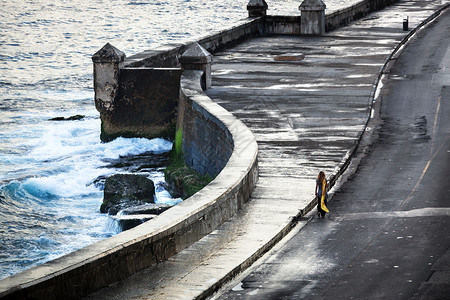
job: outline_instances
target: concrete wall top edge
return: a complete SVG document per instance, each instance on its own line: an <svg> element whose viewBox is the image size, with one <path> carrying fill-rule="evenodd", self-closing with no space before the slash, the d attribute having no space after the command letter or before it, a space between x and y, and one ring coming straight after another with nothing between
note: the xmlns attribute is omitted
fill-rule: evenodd
<svg viewBox="0 0 450 300"><path fill-rule="evenodd" d="M234 141L235 149L232 155L246 156L244 154L253 152L257 153L257 147L256 138L247 126L241 121L235 117L229 112L219 105L215 103L206 95L202 92L199 82L202 72L203 71L185 71L182 76L181 87L185 94L190 96L189 97L195 102L193 106L207 118L220 120L216 124L220 127L225 126L232 136ZM253 148L253 150L245 151L248 148ZM235 163L230 158L229 163Z"/></svg>
<svg viewBox="0 0 450 300"><path fill-rule="evenodd" d="M200 84L200 79L204 71L198 71L191 70L187 71L184 71L181 80L181 90L196 103L195 107L210 115L211 119L216 119L222 123L216 125L221 126L225 125L232 136L235 148L224 170L226 169L229 164L235 164L238 157L247 157L247 154L256 159L258 148L255 137L248 127L229 112L219 105L213 102L202 90ZM248 162L241 162L244 164L248 164Z"/></svg>
<svg viewBox="0 0 450 300"><path fill-rule="evenodd" d="M241 178L257 159L258 147L255 137L248 127L229 112L219 105L213 102L201 89L200 82L203 71L193 71L184 71L181 80L181 91L195 102L195 108L202 111L203 115L207 114L211 120L216 120L218 126L226 128L230 133L232 137L234 145L234 149L229 160L223 169L211 184L216 184L223 185L219 182L223 180L227 181L231 180L235 180L239 181ZM237 172L236 168L240 168L242 172ZM235 178L237 174L241 174L239 178ZM228 182L225 187L229 185Z"/></svg>
<svg viewBox="0 0 450 300"><path fill-rule="evenodd" d="M171 55L180 56L189 45L195 42L197 42L207 50L213 52L207 45L211 40L219 40L220 37L233 34L243 28L261 24L266 20L270 20L272 22L290 23L299 20L300 16L300 10L298 15L270 15L253 18L243 18L226 27L217 30L213 30L204 35L189 38L176 43L170 43L157 46L156 48L150 49L126 58L124 64L125 67L129 66L138 67L141 65L147 65L161 55ZM363 0L343 9L332 11L326 14L326 18L332 18L339 15L353 10L357 7L369 5L372 0Z"/></svg>
<svg viewBox="0 0 450 300"><path fill-rule="evenodd" d="M170 55L180 56L191 43L197 42L210 52L214 52L208 46L209 42L213 40L218 40L224 36L233 34L243 28L261 24L266 20L272 22L291 23L300 19L301 15L266 15L268 16L253 18L245 18L237 21L223 29L213 30L204 35L189 38L177 43L171 43L160 45L154 49L150 49L126 58L124 64L125 66L129 65L133 66L146 65L161 54L168 55L170 52ZM374 0L363 0L348 7L326 13L326 19L329 19L351 11L357 8L369 5Z"/></svg>
<svg viewBox="0 0 450 300"><path fill-rule="evenodd" d="M261 22L261 18L251 19L247 18L238 21L223 29L212 31L205 35L187 39L180 42L160 45L154 49L150 49L126 58L124 64L125 67L129 66L132 67L139 67L143 65L150 65L154 59L155 62L163 56L169 57L170 56L180 56L189 45L195 42L197 42L202 45L212 40L221 38L220 36L231 34L243 27L249 27L256 23Z"/></svg>
<svg viewBox="0 0 450 300"><path fill-rule="evenodd" d="M0 281L0 296L7 291L15 288L13 287L32 285L40 281L57 276L69 270L98 259L126 247L131 244L138 243L143 240L157 238L161 233L166 234L175 231L180 227L190 222L190 219L195 220L202 216L202 211L211 203L221 198L230 188L217 183L222 176L218 176L217 181L213 181L204 191L193 196L155 218L144 223L136 227L118 234L114 236L85 247L66 255L43 264L6 278ZM240 174L234 174L234 176L228 178L235 182Z"/></svg>

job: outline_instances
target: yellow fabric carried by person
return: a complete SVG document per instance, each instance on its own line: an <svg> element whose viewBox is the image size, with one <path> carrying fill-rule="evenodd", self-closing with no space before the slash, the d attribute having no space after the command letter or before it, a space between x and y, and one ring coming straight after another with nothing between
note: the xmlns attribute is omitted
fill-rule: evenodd
<svg viewBox="0 0 450 300"><path fill-rule="evenodd" d="M321 206L321 209L326 212L329 213L329 211L326 206L325 204L326 190L326 180L324 177L322 185Z"/></svg>

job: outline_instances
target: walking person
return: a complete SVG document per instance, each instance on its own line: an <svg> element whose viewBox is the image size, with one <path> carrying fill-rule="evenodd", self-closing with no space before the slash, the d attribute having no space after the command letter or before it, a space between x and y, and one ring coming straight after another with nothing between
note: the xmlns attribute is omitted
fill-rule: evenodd
<svg viewBox="0 0 450 300"><path fill-rule="evenodd" d="M316 183L315 194L317 198L318 202L317 207L318 213L318 217L325 217L325 214L330 211L326 208L327 202L328 195L327 192L328 188L328 184L325 173L322 171L320 171L317 178Z"/></svg>

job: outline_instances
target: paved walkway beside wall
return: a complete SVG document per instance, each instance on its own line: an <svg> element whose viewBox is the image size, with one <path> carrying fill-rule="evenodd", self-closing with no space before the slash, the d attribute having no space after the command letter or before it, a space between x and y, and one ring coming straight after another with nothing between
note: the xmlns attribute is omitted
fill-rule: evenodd
<svg viewBox="0 0 450 300"><path fill-rule="evenodd" d="M87 298L96 299L188 299L209 295L225 281L245 269L287 233L295 220L311 204L318 170L325 170L327 177L338 172L358 142L372 111L371 105L380 71L390 54L408 33L402 30L403 19L409 16L409 27L413 29L447 1L402 1L380 12L372 14L346 27L331 32L321 37L283 36L267 36L249 40L232 48L213 55L213 87L206 92L210 97L243 121L254 133L258 142L260 178L251 200L238 214L212 233L167 261L144 270L125 280L103 289ZM292 57L287 62L284 57L278 56L288 54ZM299 53L305 54L305 59L300 59Z"/></svg>

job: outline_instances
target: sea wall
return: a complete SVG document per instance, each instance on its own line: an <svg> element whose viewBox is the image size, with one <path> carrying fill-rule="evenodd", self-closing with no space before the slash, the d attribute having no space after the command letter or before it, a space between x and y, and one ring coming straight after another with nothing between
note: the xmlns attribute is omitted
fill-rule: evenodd
<svg viewBox="0 0 450 300"><path fill-rule="evenodd" d="M203 93L198 85L201 79L196 77L197 74L191 71L185 71L181 83L182 87L181 90L178 117L178 123L177 132L182 132L182 146L185 162L201 174L208 175L214 178L224 168L230 157L234 148L234 143L231 133L224 123L220 121L216 115L217 111L207 109L206 103L212 102Z"/></svg>
<svg viewBox="0 0 450 300"><path fill-rule="evenodd" d="M300 34L301 16L273 16L267 15L264 20L264 32L270 34L278 34L295 35Z"/></svg>
<svg viewBox="0 0 450 300"><path fill-rule="evenodd" d="M238 43L245 39L264 34L300 34L304 25L312 26L316 23L322 23L314 19L309 22L305 19L308 11L304 11L305 16L271 16L265 15L239 21L229 28L212 32L203 37L177 44L166 45L128 57L121 51L108 44L93 56L94 66L94 85L96 106L100 113L102 124L102 141L108 141L118 136L132 137L141 136L150 138L158 136L173 137L177 115L179 84L179 77L182 71L179 60L182 55L192 43L196 42L211 53L230 45ZM325 16L324 25L326 32L342 26L382 8L398 0L364 0L347 8L339 10Z"/></svg>
<svg viewBox="0 0 450 300"><path fill-rule="evenodd" d="M162 68L180 67L179 59L184 52L188 49L191 44L197 43L211 53L233 44L237 44L247 38L250 38L264 33L263 22L263 17L251 19L244 19L236 22L231 26L225 29L217 30L209 32L205 36L196 38L192 40L187 40L182 43L176 43L167 45L163 45L137 54L126 58L123 64L123 68L143 68L147 67Z"/></svg>
<svg viewBox="0 0 450 300"><path fill-rule="evenodd" d="M225 138L225 142L216 144L216 139L199 138L205 143L212 143L211 147L217 147L216 151L223 151L219 148L224 146L223 152L230 154L225 167L211 183L191 197L157 217L141 225L112 237L79 250L67 255L0 281L0 298L9 299L77 299L112 283L125 278L144 268L164 260L187 247L215 229L234 214L249 198L258 178L257 157L258 150L255 138L248 128L227 111L210 100L203 92L201 86L202 71L186 71L181 80L182 100L186 114L185 121L204 122L211 125L208 136L213 137L214 133ZM200 133L194 133L200 138Z"/></svg>
<svg viewBox="0 0 450 300"><path fill-rule="evenodd" d="M262 18L240 20L228 29L215 31L198 40L163 46L128 57L121 51L108 43L91 57L94 64L94 86L96 107L100 114L102 124L101 141L109 141L119 136L130 137L173 137L176 123L179 92L180 86L180 77L182 70L179 60L181 56L195 41L208 51L213 52L229 45L238 43L243 40L264 33Z"/></svg>
<svg viewBox="0 0 450 300"><path fill-rule="evenodd" d="M117 107L119 101L129 101L123 92L124 84L119 82L125 77L129 78L128 83L129 93L134 93L133 84L139 84L137 73L157 71L173 73L174 80L164 87L176 92L181 103L175 105L174 112L178 110L178 123L183 132L183 147L186 159L199 166L207 173L209 169L218 174L211 183L193 196L144 224L105 240L86 247L67 255L0 281L0 298L9 299L76 299L124 278L146 267L164 260L211 232L235 213L248 199L258 178L257 158L258 150L254 136L244 124L208 98L201 89L202 71L182 71L178 60L194 41L179 44L164 46L125 58L115 49L111 48L113 57L97 60L98 66L93 72L106 78L94 78L96 89L96 104L100 111ZM233 27L213 33L197 40L200 45L212 53L221 48L261 34L298 34L300 17L277 17L263 16L238 22ZM366 0L348 10L342 10L326 17L327 31L345 24L354 18L364 15L363 9L375 7L387 2L376 0ZM140 101L159 101L157 97L153 99L143 96ZM149 80L149 88L156 88Z"/></svg>
<svg viewBox="0 0 450 300"><path fill-rule="evenodd" d="M118 100L114 104L114 109L106 113L102 113L102 126L101 137L103 141L108 141L118 136L129 137L145 137L149 138L160 137L168 137L172 135L176 120L176 108L178 105L179 89L177 89L182 71L181 68L123 68L120 73L119 82L119 91Z"/></svg>

